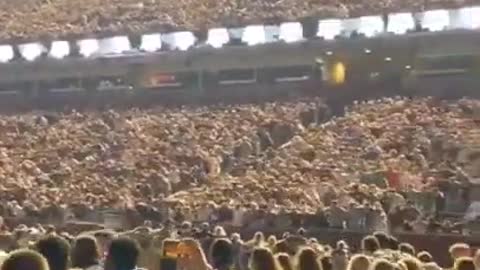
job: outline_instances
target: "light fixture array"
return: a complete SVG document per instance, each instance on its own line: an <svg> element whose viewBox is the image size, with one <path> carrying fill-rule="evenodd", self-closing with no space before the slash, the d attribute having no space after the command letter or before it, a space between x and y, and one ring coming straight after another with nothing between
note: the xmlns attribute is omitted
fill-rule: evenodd
<svg viewBox="0 0 480 270"><path fill-rule="evenodd" d="M356 18L340 19L329 19L319 20L316 35L312 37L304 37L304 26L299 22L285 22L278 25L251 25L241 28L215 28L208 30L205 41L199 40L192 32L186 31L167 33L149 33L141 36L138 46L133 46L129 36L116 36L99 39L88 38L72 42L61 40L50 41L48 46L39 42L34 42L14 45L0 44L0 63L6 63L19 60L28 61L33 61L45 58L56 59L61 59L75 55L79 57L89 58L146 53L153 53L163 50L169 51L173 50L184 51L204 46L208 46L219 49L227 45L241 44L247 46L252 46L275 42L283 42L287 43L298 42L313 38L320 38L326 40L333 40L340 36L348 38L356 34L369 38L388 33L400 35L415 31L419 25L423 31L438 31L460 29L480 30L480 6L448 10L439 9L426 11L422 13L397 13L389 14L386 21L382 16L365 16ZM78 53L73 55L72 45L77 47Z"/></svg>

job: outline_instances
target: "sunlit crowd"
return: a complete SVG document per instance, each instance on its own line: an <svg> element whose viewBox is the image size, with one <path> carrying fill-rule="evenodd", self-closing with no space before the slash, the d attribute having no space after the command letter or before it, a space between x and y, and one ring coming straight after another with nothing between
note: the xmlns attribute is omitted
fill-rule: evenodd
<svg viewBox="0 0 480 270"><path fill-rule="evenodd" d="M409 243L399 241L395 237L383 232L375 232L363 238L356 249L351 248L348 242L341 240L332 246L319 239L307 236L303 229L294 234L284 233L282 237L267 236L258 231L251 239L242 239L239 234L227 234L223 228L217 226L211 230L205 227L196 231L186 229L170 234L163 233L165 229L154 230L148 227L139 227L134 230L121 232L105 231L96 231L84 232L76 236L72 236L54 231L45 232L36 239L3 251L0 255L1 270L66 270L70 269L107 270L132 270L136 269L159 270L181 269L186 270L234 269L239 270L282 270L286 269L305 270L435 270L447 269L458 270L471 270L478 269L480 261L480 252L475 252L467 243L456 243L449 247L443 247L450 256L450 263L446 265L437 265L436 260L427 250L418 250Z"/></svg>
<svg viewBox="0 0 480 270"><path fill-rule="evenodd" d="M60 227L70 222L105 223L106 212L116 214L115 227L132 228L148 221L154 224L210 223L232 228L260 231L267 229L284 230L297 227L322 228L368 232L383 230L425 233L465 233L466 220L446 218L444 213L457 213L461 218L469 208L472 180L480 176L478 146L480 139L478 116L478 101L469 99L453 102L424 99L389 98L354 104L347 109L345 116L332 118L328 107L320 102L293 101L248 105L142 109L96 112L37 113L0 117L0 177L1 225L7 231L21 224L52 224ZM470 214L475 220L476 211Z"/></svg>
<svg viewBox="0 0 480 270"><path fill-rule="evenodd" d="M228 0L214 1L201 1L183 0L179 1L131 0L106 1L100 0L85 0L81 4L73 0L52 0L48 1L34 0L26 1L0 1L0 38L4 40L19 38L29 41L50 40L68 37L72 35L87 35L106 34L111 36L142 32L166 32L177 29L187 29L193 31L205 31L210 28L275 23L298 20L310 16L318 18L340 18L399 12L415 12L432 9L445 8L455 8L478 4L475 0L432 0L416 1L394 0L370 1L364 0L358 1L344 0L330 1L326 0L318 1L304 1L292 0L270 1L250 0L232 1Z"/></svg>

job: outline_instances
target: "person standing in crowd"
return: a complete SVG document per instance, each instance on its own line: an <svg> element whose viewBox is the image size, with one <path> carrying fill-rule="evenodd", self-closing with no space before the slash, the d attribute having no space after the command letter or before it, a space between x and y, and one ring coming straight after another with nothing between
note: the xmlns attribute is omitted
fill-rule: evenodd
<svg viewBox="0 0 480 270"><path fill-rule="evenodd" d="M249 266L249 270L277 270L278 268L278 264L274 257L274 256L270 250L266 248L261 247L257 247L253 249L250 259ZM318 269L311 269L314 270L320 270Z"/></svg>
<svg viewBox="0 0 480 270"><path fill-rule="evenodd" d="M338 241L335 249L333 250L332 255L332 269L335 270L346 270L348 265L349 258L349 254L348 245L343 241Z"/></svg>
<svg viewBox="0 0 480 270"><path fill-rule="evenodd" d="M396 268L393 263L385 259L376 259L372 265L371 269L374 270L395 270ZM402 269L404 268L399 268Z"/></svg>
<svg viewBox="0 0 480 270"><path fill-rule="evenodd" d="M288 254L284 253L277 253L276 255L275 253L275 258L278 264L279 268L279 270L292 270L294 269L292 263Z"/></svg>
<svg viewBox="0 0 480 270"><path fill-rule="evenodd" d="M48 264L50 270L67 270L69 265L70 247L69 243L64 239L58 236L51 234L40 240L35 244L34 248L47 259Z"/></svg>
<svg viewBox="0 0 480 270"><path fill-rule="evenodd" d="M327 219L331 228L340 229L344 229L347 213L345 209L337 204L337 201L332 201L332 202L330 206L326 211L327 215Z"/></svg>
<svg viewBox="0 0 480 270"><path fill-rule="evenodd" d="M421 262L425 264L425 263L429 263L433 262L433 258L431 254L429 252L425 251L419 251L416 256Z"/></svg>
<svg viewBox="0 0 480 270"><path fill-rule="evenodd" d="M457 259L454 264L453 270L476 270L476 268L472 258L470 257L462 257L458 259Z"/></svg>
<svg viewBox="0 0 480 270"><path fill-rule="evenodd" d="M233 248L232 244L230 240L226 238L219 238L214 240L210 248L209 255L209 260L212 264L212 267L217 270L228 270L233 265L234 261L233 252Z"/></svg>
<svg viewBox="0 0 480 270"><path fill-rule="evenodd" d="M11 253L3 262L1 266L1 270L49 270L48 262L41 254L35 251L31 250L24 249L22 250L18 250Z"/></svg>
<svg viewBox="0 0 480 270"><path fill-rule="evenodd" d="M248 264L248 260L242 261L241 262L242 256L242 251L244 248L244 244L242 240L240 235L237 233L233 233L231 236L232 247L234 262L234 268L240 270L244 270L246 269Z"/></svg>
<svg viewBox="0 0 480 270"><path fill-rule="evenodd" d="M190 238L186 238L181 241L181 245L183 246L181 253L177 261L177 269L184 270L212 270L212 268L208 262L207 258L200 244L197 240ZM187 252L189 253L182 253Z"/></svg>
<svg viewBox="0 0 480 270"><path fill-rule="evenodd" d="M245 211L244 207L240 204L237 204L234 209L233 212L232 226L235 228L240 228L242 227L244 223Z"/></svg>
<svg viewBox="0 0 480 270"><path fill-rule="evenodd" d="M370 268L371 263L370 258L362 254L355 254L349 261L349 263L347 269L350 270L369 270Z"/></svg>
<svg viewBox="0 0 480 270"><path fill-rule="evenodd" d="M348 214L348 219L347 226L349 230L359 231L363 231L365 229L366 221L366 217L365 208L355 202L351 202L349 207Z"/></svg>
<svg viewBox="0 0 480 270"><path fill-rule="evenodd" d="M85 270L102 270L102 267L100 263L101 256L97 242L95 238L90 236L79 236L75 241L72 248L71 262L72 268L79 268Z"/></svg>
<svg viewBox="0 0 480 270"><path fill-rule="evenodd" d="M451 257L454 261L462 257L471 257L471 249L469 245L465 243L455 243L449 248L449 252Z"/></svg>
<svg viewBox="0 0 480 270"><path fill-rule="evenodd" d="M115 236L115 232L108 230L101 230L94 233L94 237L96 238L98 245L102 260L106 257L108 248L112 240Z"/></svg>
<svg viewBox="0 0 480 270"><path fill-rule="evenodd" d="M400 252L411 255L411 256L415 256L416 252L414 247L408 243L400 243L399 248Z"/></svg>
<svg viewBox="0 0 480 270"><path fill-rule="evenodd" d="M105 270L133 270L137 269L137 262L140 252L138 244L133 240L129 238L124 237L120 237L113 240L109 246L107 256L105 262Z"/></svg>
<svg viewBox="0 0 480 270"><path fill-rule="evenodd" d="M379 242L376 237L372 236L367 236L363 238L361 242L361 248L364 254L371 256L372 255L378 250L380 249L380 245Z"/></svg>
<svg viewBox="0 0 480 270"><path fill-rule="evenodd" d="M295 259L295 263L296 267L294 267L298 270L320 270L322 269L317 259L317 255L313 249L309 248L303 248L298 251L298 252Z"/></svg>

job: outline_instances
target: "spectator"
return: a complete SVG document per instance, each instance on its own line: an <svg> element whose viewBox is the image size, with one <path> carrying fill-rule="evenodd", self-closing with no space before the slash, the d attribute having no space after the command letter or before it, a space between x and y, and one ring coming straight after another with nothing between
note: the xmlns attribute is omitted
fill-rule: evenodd
<svg viewBox="0 0 480 270"><path fill-rule="evenodd" d="M377 240L380 246L380 248L384 249L388 249L391 247L388 235L386 233L382 232L375 232L373 235Z"/></svg>
<svg viewBox="0 0 480 270"><path fill-rule="evenodd" d="M275 255L275 257L279 267L278 269L281 270L293 270L293 268L289 255L285 253L279 253Z"/></svg>
<svg viewBox="0 0 480 270"><path fill-rule="evenodd" d="M428 263L433 262L433 260L432 256L429 252L425 251L422 251L417 254L417 258L423 263Z"/></svg>
<svg viewBox="0 0 480 270"><path fill-rule="evenodd" d="M324 270L332 270L333 268L332 264L332 260L331 256L323 256L320 260L321 265L321 269Z"/></svg>
<svg viewBox="0 0 480 270"><path fill-rule="evenodd" d="M395 269L394 265L390 262L384 259L377 259L377 260L373 262L372 266L372 270L395 270Z"/></svg>
<svg viewBox="0 0 480 270"><path fill-rule="evenodd" d="M72 254L71 259L73 268L78 268L86 270L102 270L102 267L100 265L100 261L101 255L97 243L96 239L94 237L86 236L81 236L76 238L72 248Z"/></svg>
<svg viewBox="0 0 480 270"><path fill-rule="evenodd" d="M369 270L370 268L370 260L367 256L360 254L356 254L350 259L349 264L347 268L349 270Z"/></svg>
<svg viewBox="0 0 480 270"><path fill-rule="evenodd" d="M475 265L477 270L480 269L480 249L477 249L473 258L473 261Z"/></svg>
<svg viewBox="0 0 480 270"><path fill-rule="evenodd" d="M322 270L321 266L318 261L317 259L317 255L313 249L309 248L302 248L297 254L295 259L296 263L296 267L294 267L298 270Z"/></svg>
<svg viewBox="0 0 480 270"><path fill-rule="evenodd" d="M348 266L349 254L348 248L347 244L343 241L338 241L335 250L333 250L332 255L332 266L333 270L346 270Z"/></svg>
<svg viewBox="0 0 480 270"><path fill-rule="evenodd" d="M211 246L209 256L212 263L212 268L219 270L228 270L232 266L234 261L233 254L233 249L232 244L229 239L223 238L219 238L214 241Z"/></svg>
<svg viewBox="0 0 480 270"><path fill-rule="evenodd" d="M387 239L388 244L388 248L392 250L399 250L399 244L400 244L398 240L398 239L394 238L396 237L390 235L389 237L388 235L388 241Z"/></svg>
<svg viewBox="0 0 480 270"><path fill-rule="evenodd" d="M105 263L105 270L132 270L137 269L137 261L140 252L138 244L133 240L125 237L121 237L113 240L110 245Z"/></svg>
<svg viewBox="0 0 480 270"><path fill-rule="evenodd" d="M423 268L426 270L441 270L443 269L434 262L429 262L431 263L425 263L423 264Z"/></svg>
<svg viewBox="0 0 480 270"><path fill-rule="evenodd" d="M279 269L278 263L276 261L271 251L268 249L262 247L258 247L253 250L250 260L250 265L249 269L252 270L275 270Z"/></svg>
<svg viewBox="0 0 480 270"><path fill-rule="evenodd" d="M99 251L100 253L102 258L104 258L106 256L108 248L109 247L111 242L114 237L114 232L107 230L102 230L94 233L94 235L97 241L98 241Z"/></svg>
<svg viewBox="0 0 480 270"><path fill-rule="evenodd" d="M58 236L54 235L49 235L44 238L38 241L35 245L35 249L46 258L49 266L49 270L67 270L69 265L70 246L68 242L64 239Z"/></svg>
<svg viewBox="0 0 480 270"><path fill-rule="evenodd" d="M455 261L453 269L456 270L474 270L476 269L472 258L468 257L460 257L462 258L457 258L457 260Z"/></svg>
<svg viewBox="0 0 480 270"><path fill-rule="evenodd" d="M422 269L422 265L421 264L417 259L413 257L408 257L410 258L402 258L400 262L404 265L405 265L407 270L420 270Z"/></svg>
<svg viewBox="0 0 480 270"><path fill-rule="evenodd" d="M181 254L179 254L179 258L177 261L177 265L180 269L191 270L209 270L213 268L208 264L206 256L201 247L199 242L191 238L187 238L182 240L178 248L181 250Z"/></svg>
<svg viewBox="0 0 480 270"><path fill-rule="evenodd" d="M372 236L367 236L363 238L361 244L363 252L364 252L368 255L372 255L373 254L378 250L380 249L380 245L378 240L376 237Z"/></svg>
<svg viewBox="0 0 480 270"><path fill-rule="evenodd" d="M449 252L453 260L455 260L462 257L470 257L471 255L471 250L469 245L465 243L455 243L449 248Z"/></svg>
<svg viewBox="0 0 480 270"><path fill-rule="evenodd" d="M4 261L1 266L1 270L19 270L23 269L34 270L49 270L48 262L42 255L37 252L32 250L28 250L24 249L25 250L17 250L11 253Z"/></svg>
<svg viewBox="0 0 480 270"><path fill-rule="evenodd" d="M415 256L416 252L414 247L411 244L407 243L400 243L399 248L400 251L407 254L414 256Z"/></svg>

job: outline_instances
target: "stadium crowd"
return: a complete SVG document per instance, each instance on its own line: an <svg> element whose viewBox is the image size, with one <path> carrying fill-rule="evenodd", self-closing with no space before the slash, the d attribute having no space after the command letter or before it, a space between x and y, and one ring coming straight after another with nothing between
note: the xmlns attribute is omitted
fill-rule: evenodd
<svg viewBox="0 0 480 270"><path fill-rule="evenodd" d="M0 212L6 229L21 224L32 225L36 223L60 225L69 220L103 222L99 213L115 210L125 217L121 227L135 227L148 220L154 224L208 223L260 231L266 228L318 227L367 231L393 230L462 232L461 228L451 221L441 219L442 211L464 213L470 203L468 191L475 179L480 177L479 154L480 130L478 101L467 100L451 103L430 99L416 99L390 98L355 104L347 109L345 116L329 118L329 109L319 102L281 102L258 105L138 109L124 111L51 113L4 116L0 119Z"/></svg>
<svg viewBox="0 0 480 270"><path fill-rule="evenodd" d="M149 31L162 32L177 29L185 29L194 31L217 27L240 26L249 24L273 22L278 23L310 16L321 17L341 17L382 14L386 12L415 12L427 9L444 8L455 8L479 3L475 0L424 0L420 1L392 0L371 1L365 0L307 0L274 0L270 1L252 0L236 0L198 1L190 0L172 1L150 0L86 0L81 3L73 0L31 0L17 1L1 0L0 5L0 40L17 39L32 39L36 41L43 39L53 39L67 36L71 34L88 35L109 33L116 34L136 33Z"/></svg>
<svg viewBox="0 0 480 270"><path fill-rule="evenodd" d="M40 233L37 239L31 238L26 241L15 242L15 246L2 245L3 250L0 259L0 270L66 270L70 269L107 270L138 270L142 269L153 270L199 270L219 269L258 270L276 270L285 269L308 270L437 270L443 269L462 270L471 270L478 269L480 260L480 252L476 252L466 243L455 243L449 248L451 268L441 267L427 250L418 250L409 243L401 242L394 237L383 232L376 232L363 238L357 248L352 248L343 240L337 242L333 247L313 237L307 237L303 229L294 234L286 233L278 239L273 235L266 238L263 233L257 232L252 239L244 241L237 233L228 235L222 227L217 226L212 230L198 230L193 237L187 233L180 235L176 232L164 233L165 229L152 230L148 227L139 227L132 231L121 232L105 231L95 231L85 232L75 237L53 231Z"/></svg>

